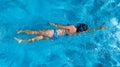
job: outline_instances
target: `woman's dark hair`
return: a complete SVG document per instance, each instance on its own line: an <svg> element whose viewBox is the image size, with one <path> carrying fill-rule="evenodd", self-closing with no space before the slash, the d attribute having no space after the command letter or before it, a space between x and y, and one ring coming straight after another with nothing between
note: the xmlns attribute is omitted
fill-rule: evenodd
<svg viewBox="0 0 120 67"><path fill-rule="evenodd" d="M75 32L82 32L87 30L88 29L88 25L86 24L78 24L76 28L77 28L77 31Z"/></svg>

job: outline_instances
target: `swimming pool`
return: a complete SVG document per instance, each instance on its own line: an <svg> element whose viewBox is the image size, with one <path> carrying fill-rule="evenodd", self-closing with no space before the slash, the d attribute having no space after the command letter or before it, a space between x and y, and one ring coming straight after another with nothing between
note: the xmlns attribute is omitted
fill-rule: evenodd
<svg viewBox="0 0 120 67"><path fill-rule="evenodd" d="M58 0L8 0L0 0L0 67L120 67L120 22L120 0ZM19 44L12 38L15 37L23 38L25 39L34 36L29 36L24 34L18 35L16 32L17 30L22 29L26 30L27 29L35 30L44 29L51 29L55 28L50 26L49 27L48 22L52 22L62 24L72 24L76 25L78 23L84 23L88 24L89 28L90 29L98 27L103 25L107 28L104 30L95 31L90 33L83 33L78 35L68 36L64 36L60 37L56 40L40 40L36 42L32 43L23 43Z"/></svg>

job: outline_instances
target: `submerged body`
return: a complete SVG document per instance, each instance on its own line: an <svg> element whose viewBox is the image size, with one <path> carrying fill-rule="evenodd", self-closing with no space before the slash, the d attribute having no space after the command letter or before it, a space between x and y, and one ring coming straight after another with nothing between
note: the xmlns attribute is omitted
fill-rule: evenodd
<svg viewBox="0 0 120 67"><path fill-rule="evenodd" d="M57 24L52 23L48 23L52 26L54 26L60 29L53 30L55 29L47 30L40 30L36 31L32 30L20 30L16 33L19 33L17 34L24 33L31 35L36 35L36 37L34 38L29 39L25 40L23 40L15 37L13 38L19 42L17 43L26 42L32 42L42 39L47 39L50 38L48 39L52 38L53 39L57 37L58 36L63 36L67 34L71 34L69 35L80 33L84 31L87 32L91 32L95 30L100 30L106 28L104 26L98 27L100 28L96 28L93 30L89 30L87 29L87 25L85 24L80 24L76 27L73 25L67 25L65 26Z"/></svg>
<svg viewBox="0 0 120 67"><path fill-rule="evenodd" d="M60 29L52 30L54 29L50 30L46 30L34 31L34 34L41 35L46 36L44 37L49 37L50 38L54 36L54 34L57 34L57 36L60 36L68 34L75 34L76 32L76 28L75 27L71 25L72 26L68 26L64 29Z"/></svg>

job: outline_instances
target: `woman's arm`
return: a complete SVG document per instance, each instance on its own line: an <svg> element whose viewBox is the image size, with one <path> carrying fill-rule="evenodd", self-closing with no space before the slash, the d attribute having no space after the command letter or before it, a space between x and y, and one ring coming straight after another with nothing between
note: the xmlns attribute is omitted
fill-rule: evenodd
<svg viewBox="0 0 120 67"><path fill-rule="evenodd" d="M94 29L90 29L85 32L92 32L97 30L101 30L105 29L105 26L102 26Z"/></svg>
<svg viewBox="0 0 120 67"><path fill-rule="evenodd" d="M55 24L50 22L48 23L52 26L54 26L58 28L65 29L69 29L69 27L68 26L64 26L59 24Z"/></svg>

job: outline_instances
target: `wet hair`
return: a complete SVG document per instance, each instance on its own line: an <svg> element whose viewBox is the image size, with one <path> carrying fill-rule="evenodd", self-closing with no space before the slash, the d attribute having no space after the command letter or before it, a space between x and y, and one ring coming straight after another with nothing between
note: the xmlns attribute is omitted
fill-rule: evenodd
<svg viewBox="0 0 120 67"><path fill-rule="evenodd" d="M78 24L76 28L77 28L77 31L75 32L82 32L87 30L88 29L88 25L86 24Z"/></svg>

